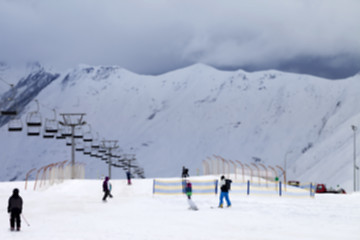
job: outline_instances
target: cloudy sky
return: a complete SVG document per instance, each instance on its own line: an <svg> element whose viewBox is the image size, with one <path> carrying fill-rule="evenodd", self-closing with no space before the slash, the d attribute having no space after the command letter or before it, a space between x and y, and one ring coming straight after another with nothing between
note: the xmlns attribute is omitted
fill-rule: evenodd
<svg viewBox="0 0 360 240"><path fill-rule="evenodd" d="M0 0L0 61L13 62L36 60L60 69L72 68L79 64L100 65L117 65L141 74L158 74L200 62L225 70L244 69L249 71L273 69L311 74L335 79L350 76L360 71L360 0L167 0Z"/></svg>

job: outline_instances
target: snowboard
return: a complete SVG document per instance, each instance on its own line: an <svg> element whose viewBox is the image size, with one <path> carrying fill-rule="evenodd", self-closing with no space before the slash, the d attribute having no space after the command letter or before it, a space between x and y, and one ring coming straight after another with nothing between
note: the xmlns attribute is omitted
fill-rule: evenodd
<svg viewBox="0 0 360 240"><path fill-rule="evenodd" d="M198 209L198 208L194 202L190 199L188 199L189 208L190 210L194 210L197 211Z"/></svg>

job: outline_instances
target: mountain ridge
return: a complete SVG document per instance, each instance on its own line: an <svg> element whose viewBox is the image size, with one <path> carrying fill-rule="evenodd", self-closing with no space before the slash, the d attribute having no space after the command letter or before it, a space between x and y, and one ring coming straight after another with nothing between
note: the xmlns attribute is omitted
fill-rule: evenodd
<svg viewBox="0 0 360 240"><path fill-rule="evenodd" d="M284 158L288 158L289 177L309 181L323 181L335 185L339 184L349 188L352 181L351 173L352 147L351 143L352 131L344 128L346 124L359 122L360 108L354 104L358 101L359 75L341 80L329 80L322 78L273 70L249 73L241 70L233 71L221 71L203 64L198 64L156 76L140 75L116 66L94 66L80 65L73 69L62 73L42 89L36 97L41 104L41 111L46 115L53 108L59 112L85 112L92 129L106 139L117 139L124 152L135 151L139 165L145 168L145 176L179 176L182 165L189 166L191 175L201 170L201 161L215 153L226 158L249 162L257 159L267 165L284 165ZM335 170L325 174L311 167L317 159L317 154L324 156L321 160L324 164L336 162L333 158L317 152L318 146L337 155L335 150L328 150L328 145L334 145L338 140L341 150L347 160L336 165L340 167L341 177L331 178ZM29 151L29 155L33 156L32 165L36 166L49 161L49 152L55 152L59 159L69 159L70 150L60 143L37 139L46 149ZM87 162L89 170L87 177L93 178L106 173L106 164L77 154L79 161ZM17 133L10 136L3 125L1 138L5 136L17 145L32 149L28 137L21 136ZM15 175L2 171L2 180L13 179ZM332 139L334 132L340 132L341 140ZM11 169L20 169L9 161L6 165ZM30 102L23 111L28 111L35 106ZM23 169L17 176L21 179L25 174ZM6 158L12 158L13 153L6 154ZM121 171L114 176L123 177ZM8 145L1 148L12 149ZM22 159L20 155L15 159Z"/></svg>

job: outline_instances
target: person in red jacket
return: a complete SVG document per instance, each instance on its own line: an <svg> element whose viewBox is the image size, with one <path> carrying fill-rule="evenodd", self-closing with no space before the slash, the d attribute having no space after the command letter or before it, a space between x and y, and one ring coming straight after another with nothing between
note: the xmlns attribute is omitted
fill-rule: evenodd
<svg viewBox="0 0 360 240"><path fill-rule="evenodd" d="M11 231L14 231L15 229L15 222L16 224L16 230L19 231L20 231L21 226L21 222L20 215L22 212L23 201L19 194L19 190L16 188L15 188L11 197L9 198L7 211L10 213L10 227Z"/></svg>

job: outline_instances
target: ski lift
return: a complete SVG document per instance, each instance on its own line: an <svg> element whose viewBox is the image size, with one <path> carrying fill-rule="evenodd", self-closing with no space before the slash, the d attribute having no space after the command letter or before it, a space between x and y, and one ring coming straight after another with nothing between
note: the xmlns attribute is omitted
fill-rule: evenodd
<svg viewBox="0 0 360 240"><path fill-rule="evenodd" d="M58 123L56 119L56 113L55 109L53 109L54 113L54 119L46 119L45 122L45 133L48 133L48 135L52 134L53 135L57 133L58 131Z"/></svg>
<svg viewBox="0 0 360 240"><path fill-rule="evenodd" d="M11 132L17 132L22 131L23 126L22 123L21 119L14 118L12 119L8 122L8 131Z"/></svg>
<svg viewBox="0 0 360 240"><path fill-rule="evenodd" d="M91 149L91 151L90 156L96 158L100 158L103 156L99 153L98 153L97 149Z"/></svg>
<svg viewBox="0 0 360 240"><path fill-rule="evenodd" d="M74 138L83 138L83 131L81 126L76 126L74 130Z"/></svg>
<svg viewBox="0 0 360 240"><path fill-rule="evenodd" d="M37 127L28 126L27 129L27 135L30 136L39 136L40 134L40 129L41 128Z"/></svg>
<svg viewBox="0 0 360 240"><path fill-rule="evenodd" d="M1 110L1 115L6 116L15 116L17 115L17 111L18 110L9 108L5 110Z"/></svg>
<svg viewBox="0 0 360 240"><path fill-rule="evenodd" d="M38 100L35 100L35 101L37 104L37 110L32 112L30 112L28 113L26 118L27 126L30 127L41 127L42 123L42 119L41 115L39 111L39 105Z"/></svg>
<svg viewBox="0 0 360 240"><path fill-rule="evenodd" d="M97 142L93 142L91 146L93 149L99 149L100 147L99 143Z"/></svg>
<svg viewBox="0 0 360 240"><path fill-rule="evenodd" d="M61 131L61 135L64 137L71 137L72 135L72 131L70 126L64 126L66 125L62 126Z"/></svg>
<svg viewBox="0 0 360 240"><path fill-rule="evenodd" d="M84 151L84 147L80 145L76 145L75 150L78 151Z"/></svg>
<svg viewBox="0 0 360 240"><path fill-rule="evenodd" d="M3 94L6 96L4 98L6 99L2 102L6 103L3 105L8 105L8 107L5 107L1 109L1 115L6 116L16 116L18 113L17 105L14 101L16 93L14 89L14 85L12 84L8 84L8 83L4 81L6 84L10 86L10 91Z"/></svg>
<svg viewBox="0 0 360 240"><path fill-rule="evenodd" d="M56 135L56 139L65 139L65 136L62 135L63 129L63 125L62 127L59 123L58 126L58 131Z"/></svg>
<svg viewBox="0 0 360 240"><path fill-rule="evenodd" d="M83 153L85 155L90 155L92 153L91 148L92 147L85 147Z"/></svg>
<svg viewBox="0 0 360 240"><path fill-rule="evenodd" d="M48 139L50 139L54 138L55 134L53 133L46 132L46 130L44 130L43 134L43 138Z"/></svg>
<svg viewBox="0 0 360 240"><path fill-rule="evenodd" d="M99 149L100 148L99 135L97 132L97 138L93 139L92 143L91 144L91 148L94 149Z"/></svg>
<svg viewBox="0 0 360 240"><path fill-rule="evenodd" d="M72 146L72 141L71 137L66 137L66 146Z"/></svg>
<svg viewBox="0 0 360 240"><path fill-rule="evenodd" d="M85 132L83 137L83 141L86 142L91 142L93 141L93 137L91 131L91 126L92 125L88 124L89 128L89 131Z"/></svg>
<svg viewBox="0 0 360 240"><path fill-rule="evenodd" d="M82 141L77 140L75 143L75 151L84 151L84 146L82 142Z"/></svg>

